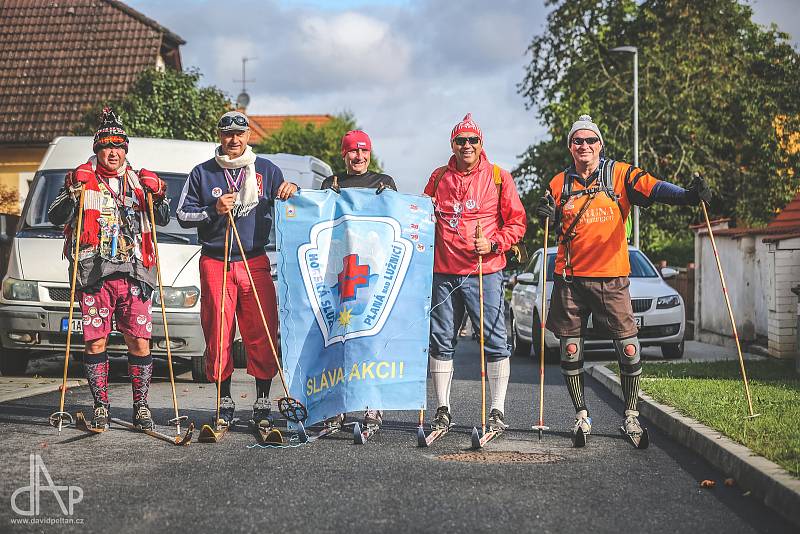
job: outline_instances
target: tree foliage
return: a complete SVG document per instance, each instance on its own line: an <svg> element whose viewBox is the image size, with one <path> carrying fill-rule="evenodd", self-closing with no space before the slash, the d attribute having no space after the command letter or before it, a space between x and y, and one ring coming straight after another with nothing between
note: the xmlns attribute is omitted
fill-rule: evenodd
<svg viewBox="0 0 800 534"><path fill-rule="evenodd" d="M353 114L346 112L335 116L329 121L319 126L308 123L302 124L293 120L287 120L281 128L262 140L256 147L256 151L260 153L287 153L314 156L331 165L334 173L341 175L345 173L345 166L341 154L341 141L344 134L351 130L359 129ZM370 170L381 173L381 165L374 151L371 153Z"/></svg>
<svg viewBox="0 0 800 534"><path fill-rule="evenodd" d="M740 225L756 225L766 222L791 199L800 185L800 152L790 149L800 130L800 57L789 43L787 34L753 23L751 8L734 0L644 0L598 0L594 2L549 1L552 10L544 33L534 38L528 50L532 58L519 90L547 126L550 137L528 148L515 174L529 189L525 201L531 209L549 179L572 161L565 146L568 129L581 113L589 113L602 130L609 158L632 162L632 56L609 52L613 47L631 45L639 48L639 98L640 166L658 177L686 187L694 170L703 173L715 194L711 209L712 216L732 217ZM642 244L652 255L674 248L685 250L692 237L686 226L697 218L697 210L656 205L642 213Z"/></svg>
<svg viewBox="0 0 800 534"><path fill-rule="evenodd" d="M20 198L18 190L15 188L10 187L4 184L0 184L0 214L8 214L19 215L20 211Z"/></svg>
<svg viewBox="0 0 800 534"><path fill-rule="evenodd" d="M125 96L116 100L100 103L87 113L75 133L93 135L97 127L102 108L109 105L119 114L128 135L159 138L207 141L217 141L216 125L220 116L231 108L231 103L224 93L215 87L199 87L200 73L196 70L185 71L148 69L143 72Z"/></svg>

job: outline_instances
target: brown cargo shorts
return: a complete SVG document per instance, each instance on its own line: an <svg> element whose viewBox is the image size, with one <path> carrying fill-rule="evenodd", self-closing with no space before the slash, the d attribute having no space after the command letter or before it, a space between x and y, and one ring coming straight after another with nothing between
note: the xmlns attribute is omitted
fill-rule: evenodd
<svg viewBox="0 0 800 534"><path fill-rule="evenodd" d="M593 329L599 333L605 333L612 339L621 339L636 336L638 332L633 313L629 289L630 282L628 276L614 277L574 277L571 283L564 282L563 277L556 276L549 311L546 322L546 327L559 337L577 337L582 336L590 313L593 319Z"/></svg>

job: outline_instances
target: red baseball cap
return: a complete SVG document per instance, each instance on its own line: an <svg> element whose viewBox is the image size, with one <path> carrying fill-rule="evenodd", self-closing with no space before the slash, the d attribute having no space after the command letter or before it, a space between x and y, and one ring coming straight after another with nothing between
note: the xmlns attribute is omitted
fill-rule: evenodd
<svg viewBox="0 0 800 534"><path fill-rule="evenodd" d="M352 150L362 149L367 151L371 151L371 141L368 135L364 131L358 130L353 130L348 132L343 136L341 146L341 152L343 157L348 152Z"/></svg>

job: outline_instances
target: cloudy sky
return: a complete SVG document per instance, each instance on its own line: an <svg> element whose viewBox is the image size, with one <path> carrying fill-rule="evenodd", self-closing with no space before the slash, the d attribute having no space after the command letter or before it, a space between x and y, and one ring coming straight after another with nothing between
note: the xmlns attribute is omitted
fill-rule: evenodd
<svg viewBox="0 0 800 534"><path fill-rule="evenodd" d="M156 0L127 0L128 4L180 35L188 43L181 48L184 66L197 66L204 75L203 83L217 85L234 99L241 89L241 57L255 58L247 63L248 92L251 96L248 114L332 114L352 110L360 126L372 137L374 150L403 192L420 192L433 168L445 163L450 154L449 133L454 124L470 111L485 133L485 147L491 161L511 170L516 164L518 155L545 134L533 110L528 112L516 90L523 76L527 47L532 37L543 30L547 12L543 0L298 0L183 0L175 3ZM776 23L799 46L800 14L795 0L752 0L756 21L762 24Z"/></svg>

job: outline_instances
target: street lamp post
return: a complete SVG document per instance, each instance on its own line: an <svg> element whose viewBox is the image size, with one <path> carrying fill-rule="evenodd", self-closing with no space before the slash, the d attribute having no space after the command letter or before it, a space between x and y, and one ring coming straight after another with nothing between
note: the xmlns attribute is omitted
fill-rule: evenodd
<svg viewBox="0 0 800 534"><path fill-rule="evenodd" d="M638 134L638 48L633 46L620 46L610 50L611 52L624 53L633 53L633 95L634 101L633 134L633 165L638 168L638 149L639 145ZM633 230L634 246L638 248L640 244L639 215L639 206L634 206L633 211Z"/></svg>

